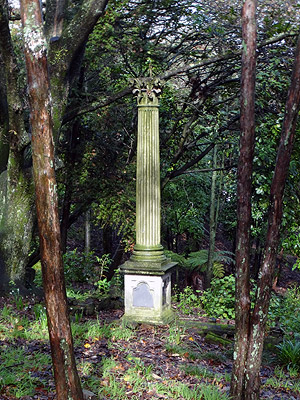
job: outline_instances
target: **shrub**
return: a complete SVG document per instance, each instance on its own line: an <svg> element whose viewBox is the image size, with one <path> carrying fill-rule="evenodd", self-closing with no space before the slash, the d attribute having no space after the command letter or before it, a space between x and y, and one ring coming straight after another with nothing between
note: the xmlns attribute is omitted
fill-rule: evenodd
<svg viewBox="0 0 300 400"><path fill-rule="evenodd" d="M188 315L192 313L193 313L195 308L202 308L201 304L201 300L200 298L193 290L190 286L186 286L184 290L177 295L178 301L178 307L183 314ZM200 291L195 291L198 292Z"/></svg>
<svg viewBox="0 0 300 400"><path fill-rule="evenodd" d="M222 278L214 278L212 279L210 288L203 293L201 297L201 301L204 309L209 316L218 318L233 319L235 315L235 279L233 275L229 275Z"/></svg>
<svg viewBox="0 0 300 400"><path fill-rule="evenodd" d="M289 335L292 334L296 338L300 338L300 290L297 286L287 290L286 294L282 301L281 307L279 309L279 322L284 332Z"/></svg>
<svg viewBox="0 0 300 400"><path fill-rule="evenodd" d="M291 367L298 370L300 367L300 341L284 340L284 341L275 347L279 350L278 351L277 356L279 360L284 366Z"/></svg>
<svg viewBox="0 0 300 400"><path fill-rule="evenodd" d="M77 251L77 249L65 252L63 257L64 261L64 268L66 283L68 284L72 282L87 282L93 284L98 284L99 280L104 279L104 274L107 270L109 265L111 261L109 255L104 255L100 258L96 256L92 251L87 254Z"/></svg>

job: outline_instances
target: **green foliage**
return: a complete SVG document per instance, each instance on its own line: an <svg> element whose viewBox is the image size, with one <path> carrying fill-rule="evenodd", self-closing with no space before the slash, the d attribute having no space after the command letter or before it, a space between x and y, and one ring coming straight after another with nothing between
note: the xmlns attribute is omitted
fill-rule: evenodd
<svg viewBox="0 0 300 400"><path fill-rule="evenodd" d="M102 283L104 284L98 282L105 279L104 272L107 271L109 265L111 261L109 255L104 255L101 257L96 257L92 251L87 254L77 251L77 249L73 249L75 250L68 251L63 255L64 261L64 266L66 283L69 284L72 282L88 282L94 284L96 284L102 288L106 288L107 282Z"/></svg>
<svg viewBox="0 0 300 400"><path fill-rule="evenodd" d="M164 253L164 254L174 262L178 263L178 266L183 267L183 268L187 266L187 260L185 256L181 254L179 254L169 250L165 250Z"/></svg>
<svg viewBox="0 0 300 400"><path fill-rule="evenodd" d="M223 278L225 274L224 263L230 263L234 262L233 254L228 251L215 251L213 257L214 255L213 268L213 275L218 278ZM195 252L190 253L187 260L187 265L195 269L198 268L204 271L206 270L208 261L208 250L202 249L202 250Z"/></svg>
<svg viewBox="0 0 300 400"><path fill-rule="evenodd" d="M282 302L282 298L281 296L277 296L274 292L273 294L272 292L270 302L268 313L267 327L274 327L278 323L281 312Z"/></svg>
<svg viewBox="0 0 300 400"><path fill-rule="evenodd" d="M35 270L34 285L39 288L43 287L42 272L41 267L41 263L40 261L34 265L33 268Z"/></svg>
<svg viewBox="0 0 300 400"><path fill-rule="evenodd" d="M8 394L17 398L20 398L24 396L34 396L35 392L35 387L39 385L46 388L47 384L46 380L41 379L31 376L30 372L33 364L36 372L41 372L47 369L49 364L51 363L51 359L50 355L47 355L36 352L27 353L24 348L16 348L13 346L9 346L5 345L5 351L1 351L0 374L0 389L8 386Z"/></svg>
<svg viewBox="0 0 300 400"><path fill-rule="evenodd" d="M172 261L177 262L180 267L185 268L192 270L198 270L205 271L207 267L208 259L208 250L203 249L196 252L190 252L187 258L183 255L175 253L171 251L165 251L166 256L170 257ZM215 251L214 254L214 259L213 270L214 276L218 278L222 278L225 273L224 264L234 262L234 256L232 252L226 251Z"/></svg>
<svg viewBox="0 0 300 400"><path fill-rule="evenodd" d="M214 278L212 279L210 288L203 293L201 297L201 301L204 309L209 316L218 318L233 319L235 315L235 279L233 275L222 278Z"/></svg>
<svg viewBox="0 0 300 400"><path fill-rule="evenodd" d="M184 176L170 181L162 193L162 233L163 237L167 235L166 229L168 229L174 237L179 234L187 233L191 235L195 241L199 240L203 237L205 216L209 206L209 187L210 183L207 176L201 176Z"/></svg>
<svg viewBox="0 0 300 400"><path fill-rule="evenodd" d="M169 344L177 346L181 343L182 339L185 335L185 328L177 325L175 322L174 324L170 325L169 330L167 337L167 340Z"/></svg>
<svg viewBox="0 0 300 400"><path fill-rule="evenodd" d="M116 230L117 234L120 235L121 239L125 246L125 250L129 250L135 238L135 186L126 184L126 190L116 187L116 183L113 187L108 187L106 191L102 192L103 198L99 200L99 204L94 203L93 207L93 211L96 218L96 223L102 227L109 226Z"/></svg>
<svg viewBox="0 0 300 400"><path fill-rule="evenodd" d="M282 245L285 250L288 254L291 254L297 257L297 258L296 262L292 269L296 269L296 268L300 269L300 235L299 226L297 223L293 223L288 230L288 234L287 235L283 241Z"/></svg>
<svg viewBox="0 0 300 400"><path fill-rule="evenodd" d="M93 253L89 253L87 254L79 252L75 248L74 250L68 251L63 255L64 264L64 268L66 283L77 282L83 282L88 281L94 275L93 272L95 259Z"/></svg>
<svg viewBox="0 0 300 400"><path fill-rule="evenodd" d="M105 297L106 296L109 294L110 286L111 286L111 282L108 281L106 277L105 277L96 282L96 284L97 288L101 295Z"/></svg>
<svg viewBox="0 0 300 400"><path fill-rule="evenodd" d="M36 321L38 321L41 325L41 329L43 330L47 329L47 322L46 307L41 304L35 304L33 307L33 311L35 315Z"/></svg>
<svg viewBox="0 0 300 400"><path fill-rule="evenodd" d="M196 293L200 291L198 291L194 292L192 288L188 286L183 289L183 291L178 293L176 297L178 302L177 305L179 309L182 313L186 315L195 314L195 309L201 310L202 308L202 303L200 298L198 294Z"/></svg>
<svg viewBox="0 0 300 400"><path fill-rule="evenodd" d="M284 297L280 298L273 296L272 299L270 308L272 315L273 320L277 320L277 321L287 337L292 338L299 340L300 338L300 288L294 287L288 289ZM272 302L274 302L275 297L275 306L272 306Z"/></svg>
<svg viewBox="0 0 300 400"><path fill-rule="evenodd" d="M294 368L299 370L300 368L300 341L284 340L284 341L275 347L278 349L277 356L280 362L285 366Z"/></svg>

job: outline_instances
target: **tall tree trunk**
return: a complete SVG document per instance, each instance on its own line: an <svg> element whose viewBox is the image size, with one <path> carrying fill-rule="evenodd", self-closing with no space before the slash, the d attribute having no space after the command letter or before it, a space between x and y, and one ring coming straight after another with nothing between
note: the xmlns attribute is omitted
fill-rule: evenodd
<svg viewBox="0 0 300 400"><path fill-rule="evenodd" d="M248 343L248 338L250 326L250 287L249 283L250 269L250 241L251 207L252 170L253 162L255 131L255 80L256 58L256 0L245 0L242 11L242 36L243 42L241 88L241 123L240 151L238 167L237 186L237 222L236 245L236 313L235 322L236 330L233 368L231 382L231 396L236 400L243 399L244 379L247 355Z"/></svg>
<svg viewBox="0 0 300 400"><path fill-rule="evenodd" d="M285 113L277 155L276 163L270 193L270 205L267 234L264 257L260 269L256 300L251 322L251 333L249 339L249 343L247 359L247 366L245 376L246 383L245 400L259 400L260 379L259 375L265 330L269 306L277 253L280 235L280 228L282 219L283 207L283 195L293 147L298 115L300 108L300 35L299 35L296 49L294 66L285 109Z"/></svg>
<svg viewBox="0 0 300 400"><path fill-rule="evenodd" d="M58 211L57 190L54 166L54 150L52 132L52 125L50 93L46 50L47 46L42 27L42 19L39 0L21 0L21 13L24 36L24 48L29 92L30 120L32 131L32 152L36 199L36 204L39 232L43 279L50 340L57 395L58 400L82 400L83 396L76 368L68 311L64 279L64 274L60 240L60 229Z"/></svg>
<svg viewBox="0 0 300 400"><path fill-rule="evenodd" d="M210 210L209 237L209 242L208 259L206 275L205 286L209 289L213 275L213 268L215 252L215 245L216 227L217 223L216 218L216 189L217 173L216 169L217 165L217 145L215 145L213 155L213 168L211 184Z"/></svg>
<svg viewBox="0 0 300 400"><path fill-rule="evenodd" d="M28 258L34 222L34 190L30 168L23 170L23 151L30 141L25 128L24 121L23 102L20 95L19 78L20 73L10 34L8 16L8 5L6 0L0 0L0 43L1 65L0 69L1 95L0 111L3 129L1 133L0 144L0 168L1 172L0 181L0 258L2 265L0 280L4 290L9 288L5 281L11 280L19 284L23 283L25 275L25 268Z"/></svg>
<svg viewBox="0 0 300 400"><path fill-rule="evenodd" d="M91 249L91 223L90 219L91 215L91 211L89 210L87 210L85 214L85 244L84 251L87 256L90 253Z"/></svg>

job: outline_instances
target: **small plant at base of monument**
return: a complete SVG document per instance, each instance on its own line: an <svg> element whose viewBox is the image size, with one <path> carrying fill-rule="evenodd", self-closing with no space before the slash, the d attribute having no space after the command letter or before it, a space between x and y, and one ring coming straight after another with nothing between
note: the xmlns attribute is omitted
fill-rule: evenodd
<svg viewBox="0 0 300 400"><path fill-rule="evenodd" d="M197 313L197 314L201 312L202 308L200 297L199 298L200 291L198 290L197 289L195 293L193 290L190 286L187 286L180 292L176 295L178 308L183 314L188 315Z"/></svg>

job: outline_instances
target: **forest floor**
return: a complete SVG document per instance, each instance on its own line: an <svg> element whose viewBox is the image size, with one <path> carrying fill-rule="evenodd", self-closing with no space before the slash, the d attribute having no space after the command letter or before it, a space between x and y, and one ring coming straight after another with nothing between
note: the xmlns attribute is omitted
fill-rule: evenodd
<svg viewBox="0 0 300 400"><path fill-rule="evenodd" d="M86 316L77 313L71 317L76 359L83 387L96 395L93 399L112 399L116 400L127 399L176 399L215 400L228 398L232 357L232 344L217 344L209 343L197 327L197 323L179 324L178 320L168 326L155 326L143 324L128 327L121 322L122 310L99 311L96 315ZM8 298L0 298L0 400L56 399L52 372L50 352L44 308L33 298L24 300L16 295ZM299 374L295 371L289 371L278 366L275 355L271 353L265 353L261 370L261 399L286 400L300 399L300 391ZM201 317L193 320L201 322Z"/></svg>

